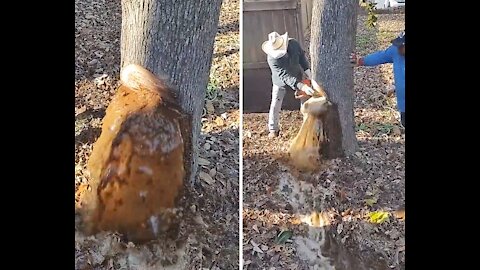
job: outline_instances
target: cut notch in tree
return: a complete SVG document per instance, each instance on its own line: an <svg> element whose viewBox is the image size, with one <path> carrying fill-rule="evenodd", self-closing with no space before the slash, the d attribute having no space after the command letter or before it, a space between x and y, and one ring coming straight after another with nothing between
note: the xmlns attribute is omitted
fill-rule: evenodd
<svg viewBox="0 0 480 270"><path fill-rule="evenodd" d="M327 92L329 99L333 104L325 118L324 127L326 136L322 150L323 156L327 158L335 158L355 153L359 147L355 134L355 129L353 107L353 69L349 62L349 54L355 50L355 44L358 4L358 0L347 0L343 1L329 0L320 0L315 2L312 10L311 41L310 45L312 72L315 80L321 84Z"/></svg>

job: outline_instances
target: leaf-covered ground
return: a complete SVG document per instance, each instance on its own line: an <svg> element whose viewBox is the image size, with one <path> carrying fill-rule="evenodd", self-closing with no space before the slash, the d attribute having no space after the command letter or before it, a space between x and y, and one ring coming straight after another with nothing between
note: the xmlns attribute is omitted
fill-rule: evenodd
<svg viewBox="0 0 480 270"><path fill-rule="evenodd" d="M106 232L91 236L85 236L80 229L80 216L76 215L76 269L238 269L239 245L238 240L239 160L239 131L238 91L239 83L239 0L224 0L215 43L210 79L209 89L217 92L216 98L206 104L206 113L202 119L201 150L200 168L196 187L186 186L186 190L180 204L183 216L178 239L172 240L161 239L145 245L135 245L123 242L120 236L112 232ZM120 66L120 41L121 11L120 0L75 0L75 58L75 115L75 184L76 190L75 199L76 207L80 205L84 192L89 190L86 166L93 144L100 134L101 120L118 84Z"/></svg>
<svg viewBox="0 0 480 270"><path fill-rule="evenodd" d="M395 98L385 94L393 82L392 68L390 64L372 68L355 68L355 119L360 150L352 157L324 162L324 166L316 173L301 173L290 166L285 156L290 142L301 127L302 117L299 111L281 111L281 137L272 141L267 138L267 114L245 114L243 120L243 199L243 225L244 269L405 269L404 211L405 191L405 135L399 124ZM404 29L404 14L380 14L377 29L367 29L364 24L365 16L359 16L357 40L357 52L362 55L387 47L391 39Z"/></svg>

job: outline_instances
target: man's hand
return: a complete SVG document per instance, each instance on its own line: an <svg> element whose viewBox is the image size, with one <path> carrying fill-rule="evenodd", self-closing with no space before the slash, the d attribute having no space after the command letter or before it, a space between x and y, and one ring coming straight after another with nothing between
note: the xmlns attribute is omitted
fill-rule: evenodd
<svg viewBox="0 0 480 270"><path fill-rule="evenodd" d="M350 57L350 63L355 67L361 66L363 61L363 59L362 58L357 56L356 53L351 53L349 59Z"/></svg>
<svg viewBox="0 0 480 270"><path fill-rule="evenodd" d="M304 84L300 90L306 94L306 95L311 96L315 93L315 90L309 86L305 84Z"/></svg>

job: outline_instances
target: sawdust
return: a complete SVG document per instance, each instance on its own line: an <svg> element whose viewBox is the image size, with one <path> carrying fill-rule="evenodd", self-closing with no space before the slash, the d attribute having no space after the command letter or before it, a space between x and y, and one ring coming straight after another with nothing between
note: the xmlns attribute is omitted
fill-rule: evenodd
<svg viewBox="0 0 480 270"><path fill-rule="evenodd" d="M304 170L314 170L319 167L320 157L320 134L322 122L319 119L311 115L307 115L304 122L303 122L299 132L293 140L291 145L289 149L289 153L291 160L292 164L299 169Z"/></svg>
<svg viewBox="0 0 480 270"><path fill-rule="evenodd" d="M313 87L316 92L313 97L310 98L302 104L301 109L304 120L300 129L297 135L293 140L288 151L292 164L299 169L302 170L312 171L319 168L321 156L320 155L321 146L324 140L323 118L331 104L328 101L325 92L317 83L309 81L303 81Z"/></svg>

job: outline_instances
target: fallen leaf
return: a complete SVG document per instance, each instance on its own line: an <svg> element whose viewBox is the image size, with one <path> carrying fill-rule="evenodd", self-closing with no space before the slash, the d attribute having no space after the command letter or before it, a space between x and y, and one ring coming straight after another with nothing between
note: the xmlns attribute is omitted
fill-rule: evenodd
<svg viewBox="0 0 480 270"><path fill-rule="evenodd" d="M343 223L340 223L337 227L337 233L340 235L342 233L343 229Z"/></svg>
<svg viewBox="0 0 480 270"><path fill-rule="evenodd" d="M215 177L215 176L217 172L215 168L214 168L210 170L209 173L209 174L212 178Z"/></svg>
<svg viewBox="0 0 480 270"><path fill-rule="evenodd" d="M207 228L209 227L203 220L203 218L199 215L197 215L194 219L197 224L202 225Z"/></svg>
<svg viewBox="0 0 480 270"><path fill-rule="evenodd" d="M405 209L401 209L394 212L394 217L398 219L403 220L405 219Z"/></svg>
<svg viewBox="0 0 480 270"><path fill-rule="evenodd" d="M390 237L392 239L396 239L400 237L400 232L396 229L395 228L393 229L387 233Z"/></svg>
<svg viewBox="0 0 480 270"><path fill-rule="evenodd" d="M215 110L213 104L213 102L209 100L206 100L206 104L205 105L208 113L213 113Z"/></svg>
<svg viewBox="0 0 480 270"><path fill-rule="evenodd" d="M373 198L365 199L365 201L366 205L371 207L372 206L376 203L377 203L378 199L377 197L371 197Z"/></svg>
<svg viewBox="0 0 480 270"><path fill-rule="evenodd" d="M282 230L278 235L275 241L276 244L283 244L289 239L293 236L293 232L288 230Z"/></svg>
<svg viewBox="0 0 480 270"><path fill-rule="evenodd" d="M271 249L267 251L267 255L271 257L272 256L274 256L275 252L275 250L273 249Z"/></svg>
<svg viewBox="0 0 480 270"><path fill-rule="evenodd" d="M223 118L222 117L218 117L218 115L215 120L215 124L219 126L224 126L225 124L225 122Z"/></svg>
<svg viewBox="0 0 480 270"><path fill-rule="evenodd" d="M209 150L211 149L211 145L209 143L205 143L204 145L204 149L208 151Z"/></svg>
<svg viewBox="0 0 480 270"><path fill-rule="evenodd" d="M376 212L371 212L368 214L369 220L372 223L379 224L389 220L389 216L390 214L389 212L381 211L374 211Z"/></svg>
<svg viewBox="0 0 480 270"><path fill-rule="evenodd" d="M213 178L208 174L202 171L199 173L199 177L208 184L211 185L215 182Z"/></svg>
<svg viewBox="0 0 480 270"><path fill-rule="evenodd" d="M275 263L279 261L280 255L281 254L277 254L273 256L270 260L271 263Z"/></svg>
<svg viewBox="0 0 480 270"><path fill-rule="evenodd" d="M86 106L83 106L78 109L75 109L75 116L76 116L85 112L86 110Z"/></svg>
<svg viewBox="0 0 480 270"><path fill-rule="evenodd" d="M260 245L256 243L252 240L249 242L252 244L253 248L254 251L258 253L264 253L259 246Z"/></svg>
<svg viewBox="0 0 480 270"><path fill-rule="evenodd" d="M252 229L256 231L258 233L260 233L257 225L255 223L252 227Z"/></svg>
<svg viewBox="0 0 480 270"><path fill-rule="evenodd" d="M398 246L405 246L405 239L403 238L399 238L401 239L399 239L394 243Z"/></svg>
<svg viewBox="0 0 480 270"><path fill-rule="evenodd" d="M294 263L289 266L290 268L290 270L294 270L298 269L298 264L296 263Z"/></svg>
<svg viewBox="0 0 480 270"><path fill-rule="evenodd" d="M203 158L199 157L198 160L198 164L201 166L206 166L210 165L210 161L207 160Z"/></svg>
<svg viewBox="0 0 480 270"><path fill-rule="evenodd" d="M346 201L348 199L347 192L344 190L342 189L338 191L339 197L341 198L339 198L341 202Z"/></svg>
<svg viewBox="0 0 480 270"><path fill-rule="evenodd" d="M392 133L395 135L400 135L401 133L401 131L399 127L398 126L394 126L392 129Z"/></svg>

